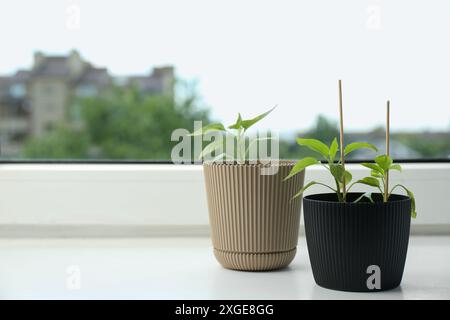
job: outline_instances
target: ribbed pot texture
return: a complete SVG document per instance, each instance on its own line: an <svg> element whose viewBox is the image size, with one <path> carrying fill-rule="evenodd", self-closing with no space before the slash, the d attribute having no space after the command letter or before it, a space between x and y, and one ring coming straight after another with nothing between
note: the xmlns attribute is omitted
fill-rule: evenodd
<svg viewBox="0 0 450 320"><path fill-rule="evenodd" d="M290 161L281 161L277 164L278 172L273 175L266 175L260 174L264 164L245 164L205 163L203 167L205 179L214 254L221 265L230 269L250 271L262 271L278 269L287 266L295 257L298 237L301 203L300 197L292 200L293 195L303 186L304 174L300 174L283 182L295 163Z"/></svg>
<svg viewBox="0 0 450 320"><path fill-rule="evenodd" d="M367 292L388 290L399 286L401 282L406 259L409 239L411 201L408 197L401 195L391 195L388 203L383 203L380 194L373 194L375 203L366 202L350 203L362 194L355 193L348 194L347 203L340 203L336 201L336 194L318 194L307 196L303 198L305 231L310 260L314 278L317 284L326 288L345 291ZM377 272L373 266L380 268Z"/></svg>

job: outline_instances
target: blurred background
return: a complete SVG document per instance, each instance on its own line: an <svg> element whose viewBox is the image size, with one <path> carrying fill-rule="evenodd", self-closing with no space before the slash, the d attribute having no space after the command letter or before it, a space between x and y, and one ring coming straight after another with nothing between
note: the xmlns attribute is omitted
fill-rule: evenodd
<svg viewBox="0 0 450 320"><path fill-rule="evenodd" d="M343 80L345 142L366 141L377 144L384 153L384 125L386 100L391 99L391 155L397 159L450 159L450 45L448 40L450 29L450 2L443 0L388 1L374 0L313 1L281 0L214 1L198 0L105 1L101 0L47 0L35 1L18 0L0 5L0 32L2 44L0 59L0 159L7 160L142 160L168 161L174 143L170 139L172 131L178 128L192 130L194 120L233 123L239 111L247 119L278 105L272 114L257 125L260 130L278 131L281 138L280 157L297 158L308 153L295 144L295 136L321 139L329 143L338 133L338 78ZM371 158L371 153L355 152L355 158Z"/></svg>

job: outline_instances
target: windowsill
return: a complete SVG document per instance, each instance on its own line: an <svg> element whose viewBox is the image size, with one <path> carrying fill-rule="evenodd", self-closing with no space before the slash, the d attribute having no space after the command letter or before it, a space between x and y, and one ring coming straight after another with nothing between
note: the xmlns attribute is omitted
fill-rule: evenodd
<svg viewBox="0 0 450 320"><path fill-rule="evenodd" d="M445 253L450 251L450 237L419 237L413 236L410 240L407 262L401 287L390 291L374 293L353 293L333 291L318 287L314 282L307 254L305 238L300 237L297 256L289 267L280 271L255 273L233 271L224 269L216 262L212 252L210 239L205 237L132 239L0 239L0 283L2 299L196 299L450 299L450 256ZM79 269L81 289L68 289L66 285L68 278L68 269L71 265Z"/></svg>
<svg viewBox="0 0 450 320"><path fill-rule="evenodd" d="M87 164L5 164L0 166L0 236L15 237L111 237L177 235L207 235L209 230L207 204L202 167L198 165L118 164L91 165ZM403 183L413 190L416 196L418 217L412 221L412 234L450 234L450 204L448 200L448 181L450 181L450 163L405 163L401 174L393 172L390 179L391 183ZM306 179L332 183L330 175L319 166L306 170ZM359 165L349 164L348 168L353 172L354 180L367 175L367 170ZM328 191L319 187L306 193Z"/></svg>

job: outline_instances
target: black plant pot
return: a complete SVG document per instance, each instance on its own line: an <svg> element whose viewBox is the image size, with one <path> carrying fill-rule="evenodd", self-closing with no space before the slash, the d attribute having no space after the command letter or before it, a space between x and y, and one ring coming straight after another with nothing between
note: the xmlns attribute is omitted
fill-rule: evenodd
<svg viewBox="0 0 450 320"><path fill-rule="evenodd" d="M314 278L318 285L330 289L345 291L367 292L388 290L399 286L401 282L407 253L410 229L410 220L411 201L408 197L401 195L392 195L387 203L383 203L381 194L373 194L374 203L366 202L351 203L362 194L358 193L348 193L346 203L339 203L335 194L328 193L305 196L303 202L306 239Z"/></svg>

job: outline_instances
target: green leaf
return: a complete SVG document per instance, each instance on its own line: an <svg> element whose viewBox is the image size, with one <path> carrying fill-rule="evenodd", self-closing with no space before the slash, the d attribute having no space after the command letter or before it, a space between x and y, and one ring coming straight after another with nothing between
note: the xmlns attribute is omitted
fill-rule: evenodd
<svg viewBox="0 0 450 320"><path fill-rule="evenodd" d="M337 140L337 138L335 137L332 142L329 149L329 158L330 162L334 162L335 157L339 147Z"/></svg>
<svg viewBox="0 0 450 320"><path fill-rule="evenodd" d="M286 180L290 178L298 173L302 171L307 167L316 164L320 163L319 162L318 160L312 157L307 157L298 161L291 170L288 176L287 176L283 179Z"/></svg>
<svg viewBox="0 0 450 320"><path fill-rule="evenodd" d="M393 162L391 158L389 156L385 155L380 155L376 157L375 158L375 162L384 170L388 170L390 166L391 166Z"/></svg>
<svg viewBox="0 0 450 320"><path fill-rule="evenodd" d="M375 203L374 202L372 198L372 194L371 192L367 192L363 194L354 201L354 203L358 203L360 201L364 198L368 198L369 199L371 203Z"/></svg>
<svg viewBox="0 0 450 320"><path fill-rule="evenodd" d="M389 170L397 170L401 172L402 171L402 167L398 164L392 164L389 168Z"/></svg>
<svg viewBox="0 0 450 320"><path fill-rule="evenodd" d="M399 187L403 188L406 192L408 196L411 200L411 216L412 218L416 218L417 216L415 198L413 192L404 186L404 185L398 184L394 186L391 191L390 194L391 195L395 188Z"/></svg>
<svg viewBox="0 0 450 320"><path fill-rule="evenodd" d="M327 145L320 141L315 139L309 139L297 138L296 140L299 145L301 146L305 146L314 151L319 153L326 159L328 159L329 155L329 149Z"/></svg>
<svg viewBox="0 0 450 320"><path fill-rule="evenodd" d="M358 180L357 183L359 183L375 187L380 187L380 183L379 180L373 177L365 177L365 178Z"/></svg>
<svg viewBox="0 0 450 320"><path fill-rule="evenodd" d="M340 164L332 164L328 167L330 167L330 171L334 178L341 184L345 183L346 184L350 183L352 179L352 176L350 172L345 170L345 168Z"/></svg>
<svg viewBox="0 0 450 320"><path fill-rule="evenodd" d="M345 169L343 165L339 164L331 164L329 165L330 171L331 173L336 180L340 183L342 184L345 173Z"/></svg>
<svg viewBox="0 0 450 320"><path fill-rule="evenodd" d="M275 105L273 108L266 112L253 118L253 119L246 120L242 120L241 122L241 126L246 130L252 126L256 123L264 118L273 111L276 107Z"/></svg>
<svg viewBox="0 0 450 320"><path fill-rule="evenodd" d="M230 129L240 129L242 126L242 118L240 113L239 112L238 117L235 123L236 124L233 124L227 127Z"/></svg>
<svg viewBox="0 0 450 320"><path fill-rule="evenodd" d="M378 149L372 144L364 142L355 142L348 144L344 149L344 155L347 155L352 152L359 149L371 149L375 151L378 151Z"/></svg>
<svg viewBox="0 0 450 320"><path fill-rule="evenodd" d="M349 184L351 182L352 178L352 176L350 172L349 171L345 171L344 174L345 184Z"/></svg>
<svg viewBox="0 0 450 320"><path fill-rule="evenodd" d="M371 176L377 178L381 178L384 176L378 172L379 171L371 170Z"/></svg>
<svg viewBox="0 0 450 320"><path fill-rule="evenodd" d="M378 172L382 175L384 175L384 171L378 164L374 163L361 163L362 166L372 169L373 171L377 171Z"/></svg>
<svg viewBox="0 0 450 320"><path fill-rule="evenodd" d="M318 182L312 181L310 182L301 188L298 193L295 194L292 199L294 199L302 195L306 189L307 189L312 186L319 183L316 183Z"/></svg>
<svg viewBox="0 0 450 320"><path fill-rule="evenodd" d="M218 123L214 123L203 127L199 129L188 135L189 136L196 136L203 135L209 132L218 131L226 131L226 130L222 124Z"/></svg>
<svg viewBox="0 0 450 320"><path fill-rule="evenodd" d="M406 188L404 188L406 191L411 200L411 216L412 218L416 218L417 216L416 208L415 199L413 192Z"/></svg>

